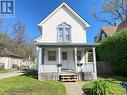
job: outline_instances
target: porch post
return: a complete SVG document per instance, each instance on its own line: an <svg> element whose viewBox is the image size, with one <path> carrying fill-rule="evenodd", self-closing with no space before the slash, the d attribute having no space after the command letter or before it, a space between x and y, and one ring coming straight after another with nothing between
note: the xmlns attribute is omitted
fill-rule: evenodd
<svg viewBox="0 0 127 95"><path fill-rule="evenodd" d="M58 64L59 64L58 68L58 72L61 72L61 65L60 67L61 63L61 49L62 48L58 47Z"/></svg>
<svg viewBox="0 0 127 95"><path fill-rule="evenodd" d="M97 72L96 65L96 56L95 47L92 48L93 52L93 72L96 73Z"/></svg>
<svg viewBox="0 0 127 95"><path fill-rule="evenodd" d="M96 80L97 79L97 75L96 62L96 58L95 47L92 48L93 52L93 72L90 74L92 75L91 78L92 80Z"/></svg>
<svg viewBox="0 0 127 95"><path fill-rule="evenodd" d="M77 74L77 48L75 46L74 51L75 63L75 71Z"/></svg>
<svg viewBox="0 0 127 95"><path fill-rule="evenodd" d="M37 60L38 64L38 80L41 80L41 70L42 58L42 48L38 47L37 54L38 62Z"/></svg>

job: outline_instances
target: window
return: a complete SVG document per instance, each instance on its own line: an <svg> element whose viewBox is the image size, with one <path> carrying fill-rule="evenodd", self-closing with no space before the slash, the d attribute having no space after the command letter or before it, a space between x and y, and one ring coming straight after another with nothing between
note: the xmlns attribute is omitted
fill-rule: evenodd
<svg viewBox="0 0 127 95"><path fill-rule="evenodd" d="M59 39L60 41L64 41L64 29L62 28L60 28L58 29L59 33Z"/></svg>
<svg viewBox="0 0 127 95"><path fill-rule="evenodd" d="M81 60L81 51L77 51L77 59L78 61Z"/></svg>
<svg viewBox="0 0 127 95"><path fill-rule="evenodd" d="M58 25L57 29L58 31L58 41L61 42L70 42L71 40L71 26L67 24L64 22L62 24Z"/></svg>
<svg viewBox="0 0 127 95"><path fill-rule="evenodd" d="M71 33L70 28L65 28L66 34L66 41L70 41L71 39L70 40L71 36Z"/></svg>
<svg viewBox="0 0 127 95"><path fill-rule="evenodd" d="M93 62L93 52L88 52L88 62Z"/></svg>
<svg viewBox="0 0 127 95"><path fill-rule="evenodd" d="M82 52L81 51L77 51L77 60L80 61L81 60ZM75 60L74 50L73 53L73 60Z"/></svg>
<svg viewBox="0 0 127 95"><path fill-rule="evenodd" d="M48 60L51 61L56 61L56 51L48 51Z"/></svg>
<svg viewBox="0 0 127 95"><path fill-rule="evenodd" d="M100 36L102 36L102 41L106 39L105 33L104 33Z"/></svg>
<svg viewBox="0 0 127 95"><path fill-rule="evenodd" d="M4 63L0 63L0 69L4 69L5 65Z"/></svg>
<svg viewBox="0 0 127 95"><path fill-rule="evenodd" d="M67 52L62 52L62 60L67 60Z"/></svg>

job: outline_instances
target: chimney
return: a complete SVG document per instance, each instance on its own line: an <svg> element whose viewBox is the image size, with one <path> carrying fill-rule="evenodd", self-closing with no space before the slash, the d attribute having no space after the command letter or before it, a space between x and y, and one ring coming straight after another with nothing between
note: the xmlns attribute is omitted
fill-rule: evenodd
<svg viewBox="0 0 127 95"><path fill-rule="evenodd" d="M114 25L115 26L118 24L115 22Z"/></svg>

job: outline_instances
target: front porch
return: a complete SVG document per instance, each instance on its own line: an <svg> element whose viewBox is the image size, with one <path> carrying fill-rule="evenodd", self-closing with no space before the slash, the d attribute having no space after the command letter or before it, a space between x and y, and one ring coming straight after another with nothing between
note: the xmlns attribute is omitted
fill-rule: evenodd
<svg viewBox="0 0 127 95"><path fill-rule="evenodd" d="M41 80L58 80L62 79L59 77L64 76L75 76L76 74L77 78L75 79L80 80L87 80L96 79L97 77L96 65L96 61L95 46L96 48L97 44L46 44L42 43L44 44L39 44L37 48L37 52L38 60L37 58L38 68L38 79ZM90 59L89 61L89 54L93 54L91 56L92 60Z"/></svg>

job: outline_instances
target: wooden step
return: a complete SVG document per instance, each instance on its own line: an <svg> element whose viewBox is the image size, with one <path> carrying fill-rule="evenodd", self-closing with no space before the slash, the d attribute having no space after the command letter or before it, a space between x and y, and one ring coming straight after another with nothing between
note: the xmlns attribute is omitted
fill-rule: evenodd
<svg viewBox="0 0 127 95"><path fill-rule="evenodd" d="M76 79L69 79L71 80L67 79L69 80L63 79L62 78L61 82L76 82L78 80Z"/></svg>
<svg viewBox="0 0 127 95"><path fill-rule="evenodd" d="M60 77L60 81L63 82L74 82L78 80L78 78L76 74L61 74Z"/></svg>

